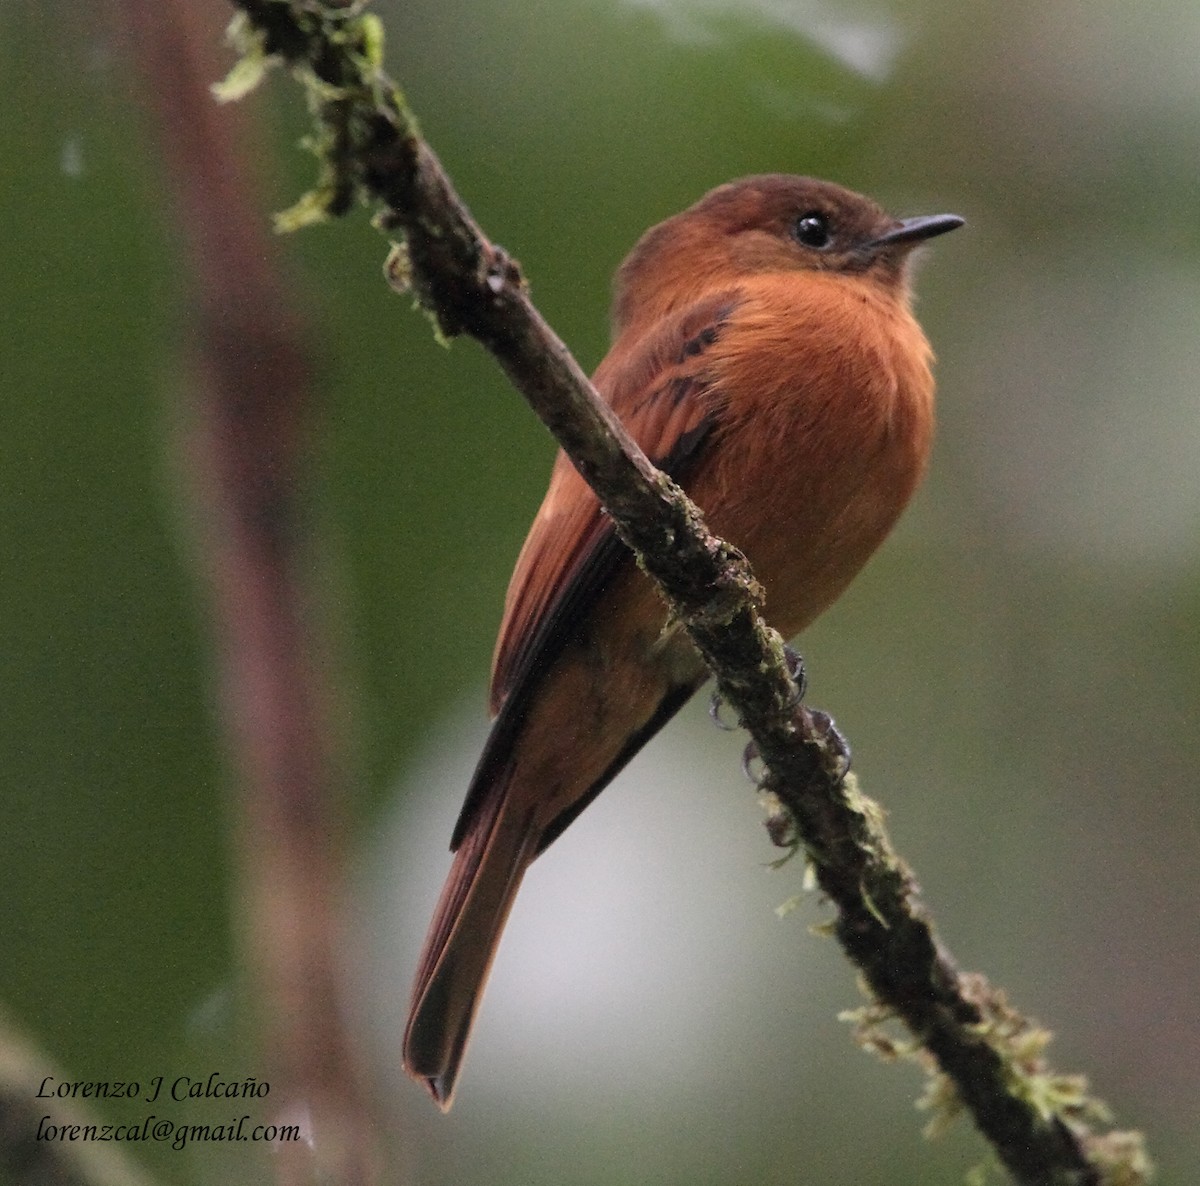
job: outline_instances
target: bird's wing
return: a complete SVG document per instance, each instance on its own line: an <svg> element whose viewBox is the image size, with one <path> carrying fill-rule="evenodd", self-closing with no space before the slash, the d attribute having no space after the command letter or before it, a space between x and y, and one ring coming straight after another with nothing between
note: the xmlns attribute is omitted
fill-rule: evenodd
<svg viewBox="0 0 1200 1186"><path fill-rule="evenodd" d="M453 847L465 833L490 785L497 763L505 760L528 701L544 673L630 554L591 490L561 452L554 466L548 492L530 530L511 579L493 661L490 706L497 717L454 833ZM651 460L677 480L684 481L719 419L723 398L711 381L707 351L720 335L737 301L737 291L725 290L702 299L627 346L621 339L595 372L595 385Z"/></svg>
<svg viewBox="0 0 1200 1186"><path fill-rule="evenodd" d="M585 613L627 553L597 499L565 455L559 453L546 496L529 533L512 576L493 661L491 705L495 712L530 675L531 669L547 664L573 625ZM720 399L711 389L706 354L732 311L732 293L720 293L687 310L636 344L632 351L615 349L596 372L596 386L649 458L673 477L682 480L714 423Z"/></svg>

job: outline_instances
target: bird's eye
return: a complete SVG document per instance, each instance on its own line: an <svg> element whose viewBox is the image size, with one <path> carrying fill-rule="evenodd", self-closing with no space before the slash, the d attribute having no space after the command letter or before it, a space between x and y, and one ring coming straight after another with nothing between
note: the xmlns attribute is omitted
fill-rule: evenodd
<svg viewBox="0 0 1200 1186"><path fill-rule="evenodd" d="M795 236L804 246L819 250L829 246L832 239L827 220L824 215L818 212L810 212L801 216L796 222L794 230Z"/></svg>

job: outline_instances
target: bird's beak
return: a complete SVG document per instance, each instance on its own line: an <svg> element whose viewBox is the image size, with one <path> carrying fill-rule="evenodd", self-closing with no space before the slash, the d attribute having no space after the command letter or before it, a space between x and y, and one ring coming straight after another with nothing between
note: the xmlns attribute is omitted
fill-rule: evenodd
<svg viewBox="0 0 1200 1186"><path fill-rule="evenodd" d="M875 248L917 243L930 238L946 233L963 225L965 220L959 216L951 214L914 217L900 221L894 228L873 240L870 246Z"/></svg>

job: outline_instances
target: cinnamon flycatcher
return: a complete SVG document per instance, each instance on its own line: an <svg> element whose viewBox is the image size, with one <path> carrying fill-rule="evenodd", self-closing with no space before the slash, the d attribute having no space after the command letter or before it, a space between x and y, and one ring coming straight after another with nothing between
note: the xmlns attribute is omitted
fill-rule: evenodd
<svg viewBox="0 0 1200 1186"><path fill-rule="evenodd" d="M954 214L895 220L871 201L830 183L789 175L763 175L726 184L645 234L617 272L613 343L593 382L652 460L684 486L716 533L743 549L766 592L766 617L785 638L799 633L836 599L887 535L924 475L933 432L932 352L909 307L908 263L914 246L962 224ZM708 673L648 577L637 568L591 490L561 452L511 580L493 662L490 703L495 719L450 844L456 855L421 954L404 1042L405 1067L448 1110L470 1031L502 930L526 869L696 690Z"/></svg>

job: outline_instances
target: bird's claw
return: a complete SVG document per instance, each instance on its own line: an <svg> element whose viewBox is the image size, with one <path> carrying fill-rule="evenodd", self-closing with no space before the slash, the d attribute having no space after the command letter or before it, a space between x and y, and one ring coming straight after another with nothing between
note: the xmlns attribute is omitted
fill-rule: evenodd
<svg viewBox="0 0 1200 1186"><path fill-rule="evenodd" d="M744 748L742 759L742 769L745 776L755 787L762 788L767 776L767 770L762 761L760 752L757 743L751 739ZM758 769L755 768L755 763L759 763Z"/></svg>
<svg viewBox="0 0 1200 1186"><path fill-rule="evenodd" d="M785 644L783 648L785 661L788 671L795 683L797 688L794 705L798 705L803 699L807 691L807 676L804 658L790 646Z"/></svg>
<svg viewBox="0 0 1200 1186"><path fill-rule="evenodd" d="M807 713L814 732L822 739L837 764L836 777L840 783L850 771L852 760L852 753L849 743L837 727L832 717L821 709L808 708Z"/></svg>
<svg viewBox="0 0 1200 1186"><path fill-rule="evenodd" d="M786 643L783 648L785 662L789 673L796 685L796 693L790 707L799 706L807 690L807 676L803 657ZM708 710L710 718L717 727L725 731L735 731L739 725L730 723L722 717L721 712L727 702L719 690L713 690Z"/></svg>
<svg viewBox="0 0 1200 1186"><path fill-rule="evenodd" d="M714 690L711 695L709 708L708 712L711 720L718 728L724 731L734 731L739 727L726 721L721 715L721 711L726 702L720 691Z"/></svg>

